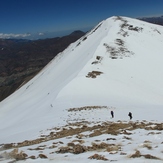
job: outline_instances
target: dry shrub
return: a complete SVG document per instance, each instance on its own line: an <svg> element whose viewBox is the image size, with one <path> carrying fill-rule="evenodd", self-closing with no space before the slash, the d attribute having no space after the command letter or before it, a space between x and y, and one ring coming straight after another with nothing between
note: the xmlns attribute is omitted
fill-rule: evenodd
<svg viewBox="0 0 163 163"><path fill-rule="evenodd" d="M57 142L60 144L65 144L61 141Z"/></svg>
<svg viewBox="0 0 163 163"><path fill-rule="evenodd" d="M45 148L38 147L36 148L28 148L28 150L44 150Z"/></svg>
<svg viewBox="0 0 163 163"><path fill-rule="evenodd" d="M87 128L88 126L87 125L83 125L82 128L83 129Z"/></svg>
<svg viewBox="0 0 163 163"><path fill-rule="evenodd" d="M144 143L143 146L144 147L150 150L152 149L152 146L148 143Z"/></svg>
<svg viewBox="0 0 163 163"><path fill-rule="evenodd" d="M68 112L77 111L87 110L96 109L100 109L107 108L107 106L83 106L85 107L74 108L70 108L69 107Z"/></svg>
<svg viewBox="0 0 163 163"><path fill-rule="evenodd" d="M99 62L103 59L102 58L101 56L96 56L96 61L92 62L92 64L96 64L101 63Z"/></svg>
<svg viewBox="0 0 163 163"><path fill-rule="evenodd" d="M113 151L109 152L109 154L117 154L119 152L117 151Z"/></svg>
<svg viewBox="0 0 163 163"><path fill-rule="evenodd" d="M101 155L95 154L89 157L89 159L91 159L102 160L107 161L108 159Z"/></svg>
<svg viewBox="0 0 163 163"><path fill-rule="evenodd" d="M158 126L158 124L153 124L153 126L150 122L147 124L146 125L144 128L147 130L156 130L161 127Z"/></svg>
<svg viewBox="0 0 163 163"><path fill-rule="evenodd" d="M101 135L103 133L99 130L95 130L92 134L89 135L89 137L93 137Z"/></svg>
<svg viewBox="0 0 163 163"><path fill-rule="evenodd" d="M130 158L134 158L141 157L142 156L140 152L140 151L137 150L135 153L130 156Z"/></svg>
<svg viewBox="0 0 163 163"><path fill-rule="evenodd" d="M76 154L84 153L86 151L86 147L84 146L80 146L82 145L78 144L74 146L73 147L73 153Z"/></svg>
<svg viewBox="0 0 163 163"><path fill-rule="evenodd" d="M124 136L123 139L131 140L133 139L126 136Z"/></svg>
<svg viewBox="0 0 163 163"><path fill-rule="evenodd" d="M58 151L55 152L58 153L69 153L70 151L71 149L71 151L73 150L69 147L60 147Z"/></svg>
<svg viewBox="0 0 163 163"><path fill-rule="evenodd" d="M116 135L120 133L119 129L120 130L122 130L122 129L130 127L130 124L124 123L112 123L114 124L110 124L107 128L107 133L112 135Z"/></svg>
<svg viewBox="0 0 163 163"><path fill-rule="evenodd" d="M17 147L30 146L31 145L38 144L45 141L47 139L45 138L37 138L39 139L31 140L26 140L17 144Z"/></svg>
<svg viewBox="0 0 163 163"><path fill-rule="evenodd" d="M28 158L32 159L36 159L37 158L33 155Z"/></svg>
<svg viewBox="0 0 163 163"><path fill-rule="evenodd" d="M98 61L94 61L94 62L91 63L93 64L98 64L99 62Z"/></svg>
<svg viewBox="0 0 163 163"><path fill-rule="evenodd" d="M123 152L121 152L120 155L127 155L127 153Z"/></svg>
<svg viewBox="0 0 163 163"><path fill-rule="evenodd" d="M1 148L0 150L4 150L9 149L14 147L14 144L12 143L8 144L4 144Z"/></svg>
<svg viewBox="0 0 163 163"><path fill-rule="evenodd" d="M71 146L72 147L76 145L72 142L71 142L67 144L67 146Z"/></svg>
<svg viewBox="0 0 163 163"><path fill-rule="evenodd" d="M101 60L103 58L100 56L96 56L97 61L98 60Z"/></svg>
<svg viewBox="0 0 163 163"><path fill-rule="evenodd" d="M142 155L147 159L160 159L160 158L153 156L149 154L145 154L147 155Z"/></svg>
<svg viewBox="0 0 163 163"><path fill-rule="evenodd" d="M57 153L71 153L78 154L83 153L88 149L84 146L80 146L82 145L79 144L75 145L67 147L68 146L64 147L60 147L58 151L55 152Z"/></svg>
<svg viewBox="0 0 163 163"><path fill-rule="evenodd" d="M76 138L81 139L85 136L82 134L78 134L76 137Z"/></svg>
<svg viewBox="0 0 163 163"><path fill-rule="evenodd" d="M117 45L122 46L124 46L124 41L121 39L116 39L115 41Z"/></svg>
<svg viewBox="0 0 163 163"><path fill-rule="evenodd" d="M86 77L91 78L96 78L97 76L102 74L104 72L96 71L91 71L93 72L89 72Z"/></svg>
<svg viewBox="0 0 163 163"><path fill-rule="evenodd" d="M131 25L129 25L128 30L138 31L137 32L144 30L143 29L142 27L134 27Z"/></svg>
<svg viewBox="0 0 163 163"><path fill-rule="evenodd" d="M39 154L38 158L39 157L43 159L47 158L47 156L43 154Z"/></svg>
<svg viewBox="0 0 163 163"><path fill-rule="evenodd" d="M54 145L52 145L48 148L51 149L58 147L57 146L53 144Z"/></svg>
<svg viewBox="0 0 163 163"><path fill-rule="evenodd" d="M125 130L124 129L121 133L121 134L130 135L133 133L128 132Z"/></svg>
<svg viewBox="0 0 163 163"><path fill-rule="evenodd" d="M56 134L54 132L50 132L50 136L54 136Z"/></svg>
<svg viewBox="0 0 163 163"><path fill-rule="evenodd" d="M108 138L106 139L107 141L112 140L117 140L114 138Z"/></svg>
<svg viewBox="0 0 163 163"><path fill-rule="evenodd" d="M147 140L145 140L144 143L153 143L151 141Z"/></svg>
<svg viewBox="0 0 163 163"><path fill-rule="evenodd" d="M82 144L86 141L82 140L74 140L71 142L75 143L73 142L78 142Z"/></svg>
<svg viewBox="0 0 163 163"><path fill-rule="evenodd" d="M160 159L160 158L153 156L149 154L143 155L141 155L140 151L136 151L133 155L130 156L130 158L135 158L143 156L144 157L147 159Z"/></svg>
<svg viewBox="0 0 163 163"><path fill-rule="evenodd" d="M106 133L109 134L114 135L118 135L120 133L118 131L110 128L108 129L107 129Z"/></svg>
<svg viewBox="0 0 163 163"><path fill-rule="evenodd" d="M28 155L22 151L19 152L18 149L13 149L15 150L11 151L10 156L16 159L17 160L22 160L26 159Z"/></svg>
<svg viewBox="0 0 163 163"><path fill-rule="evenodd" d="M20 151L17 149L15 149L10 152L9 153L5 152L2 154L3 157L7 159L11 159L12 158L18 160L24 160L29 156L27 154L22 151L18 152Z"/></svg>
<svg viewBox="0 0 163 163"><path fill-rule="evenodd" d="M117 152L120 148L120 146L116 145L113 145L109 146L106 150L107 152L111 152L116 151Z"/></svg>
<svg viewBox="0 0 163 163"><path fill-rule="evenodd" d="M152 135L161 134L161 132L156 132L158 133L154 132L150 132L146 135Z"/></svg>
<svg viewBox="0 0 163 163"><path fill-rule="evenodd" d="M145 129L148 130L163 130L163 124L154 124L156 125L152 127L150 126L146 126ZM149 125L150 125L150 124L149 123Z"/></svg>
<svg viewBox="0 0 163 163"><path fill-rule="evenodd" d="M106 149L109 145L109 144L103 142L99 144L97 144L93 142L92 145L91 149L94 150L102 149Z"/></svg>

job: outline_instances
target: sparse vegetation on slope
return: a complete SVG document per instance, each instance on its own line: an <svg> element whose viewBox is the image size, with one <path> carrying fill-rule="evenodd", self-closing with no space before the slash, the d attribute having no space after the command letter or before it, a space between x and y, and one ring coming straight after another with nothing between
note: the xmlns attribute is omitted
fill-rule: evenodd
<svg viewBox="0 0 163 163"><path fill-rule="evenodd" d="M140 150L143 149L151 150L159 147L148 140L148 135L152 133L154 135L159 134L159 135L163 133L163 124L157 123L145 122L123 122L121 121L117 122L113 122L109 121L107 122L99 123L95 124L88 122L84 122L69 124L60 128L49 129L52 131L47 135L40 135L41 138L34 140L27 140L23 142L7 144L2 145L0 149L1 150L0 155L1 158L10 159L20 160L29 159L35 159L39 158L48 159L49 155L66 154L66 153L79 154L91 152L94 152L95 154L88 157L88 159L107 160L111 160L108 157L100 154L102 152L106 154L107 153L114 155L118 154L124 157L132 158L136 158L143 157L149 159L161 160L161 158L152 155L148 153L141 154ZM145 130L144 134L146 134L147 141L141 142L141 146L135 144L136 150L135 154L129 154L133 151L123 151L126 144L131 145L135 140L133 139L135 134L140 132L140 130ZM27 151L26 153L21 150L22 147L30 151L38 151L38 155L29 155ZM43 151L47 149L51 150L48 155L43 154L44 153L39 154L39 151L45 152ZM105 139L100 139L101 135L105 135ZM46 146L46 142L51 142L51 145ZM66 139L68 143L61 142ZM7 152L10 148L12 152ZM71 109L71 111L75 111L75 109ZM91 145L85 145L89 143ZM95 153L98 151L98 155ZM159 133L156 131L161 131ZM32 146L35 145L35 148Z"/></svg>

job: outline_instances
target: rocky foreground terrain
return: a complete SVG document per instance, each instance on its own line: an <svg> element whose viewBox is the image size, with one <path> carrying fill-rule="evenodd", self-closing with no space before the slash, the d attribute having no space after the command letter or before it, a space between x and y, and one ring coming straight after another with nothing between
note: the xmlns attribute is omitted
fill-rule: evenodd
<svg viewBox="0 0 163 163"><path fill-rule="evenodd" d="M67 120L67 125L58 127L50 128L45 131L40 131L40 135L36 139L30 140L25 140L22 142L14 142L0 145L0 161L7 163L22 162L20 161L29 162L47 162L51 161L64 162L74 162L78 159L82 158L82 162L86 162L90 160L98 161L119 162L127 161L144 162L159 162L163 161L163 157L160 157L163 152L162 148L163 146L163 142L161 136L163 133L163 123L157 122L150 122L145 120L141 121L128 121L130 120L123 121L121 120L115 121L111 119L107 121L104 121L98 116L99 121L95 120L89 121L83 118L83 115L92 112L92 114L106 110L107 111L111 110L107 107L101 106L91 106L87 107L77 108L72 108L68 109L69 118Z"/></svg>
<svg viewBox="0 0 163 163"><path fill-rule="evenodd" d="M1 101L12 93L20 86L25 82L29 80L34 76L48 63L60 52L61 52L71 43L75 41L85 34L84 32L80 31L75 31L69 35L62 37L40 40L30 41L32 40L24 40L4 39L0 39L0 101Z"/></svg>

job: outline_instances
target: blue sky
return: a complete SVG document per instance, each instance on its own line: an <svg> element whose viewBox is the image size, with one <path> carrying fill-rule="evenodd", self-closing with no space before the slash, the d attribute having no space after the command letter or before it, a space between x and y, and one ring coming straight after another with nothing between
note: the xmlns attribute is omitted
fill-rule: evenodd
<svg viewBox="0 0 163 163"><path fill-rule="evenodd" d="M134 1L130 0L72 0L1 0L0 3L0 38L7 38L12 37L18 38L20 37L33 39L60 36L69 33L75 30L81 30L85 31L90 29L96 25L101 21L109 17L114 16L125 16L135 18L139 17L156 16L163 15L163 0L138 0Z"/></svg>

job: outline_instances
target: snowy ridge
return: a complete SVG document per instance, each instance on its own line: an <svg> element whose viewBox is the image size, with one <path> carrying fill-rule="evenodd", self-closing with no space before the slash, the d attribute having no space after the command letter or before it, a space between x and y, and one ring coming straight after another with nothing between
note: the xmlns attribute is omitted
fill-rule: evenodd
<svg viewBox="0 0 163 163"><path fill-rule="evenodd" d="M133 121L140 121L144 120L162 122L161 116L163 104L163 67L162 63L163 59L163 27L138 20L124 17L111 17L101 22L93 29L62 52L57 55L44 69L31 80L10 96L0 103L0 123L4 125L0 125L0 144L23 142L25 140L32 140L40 137L40 132L50 134L46 131L56 127L62 127L71 123L87 121L92 125L99 124L109 121L110 110L114 110L116 116L111 121L117 123L119 120L123 122L128 120L127 114L130 110L134 115ZM81 107L92 108L70 113L69 108L83 108Z"/></svg>

